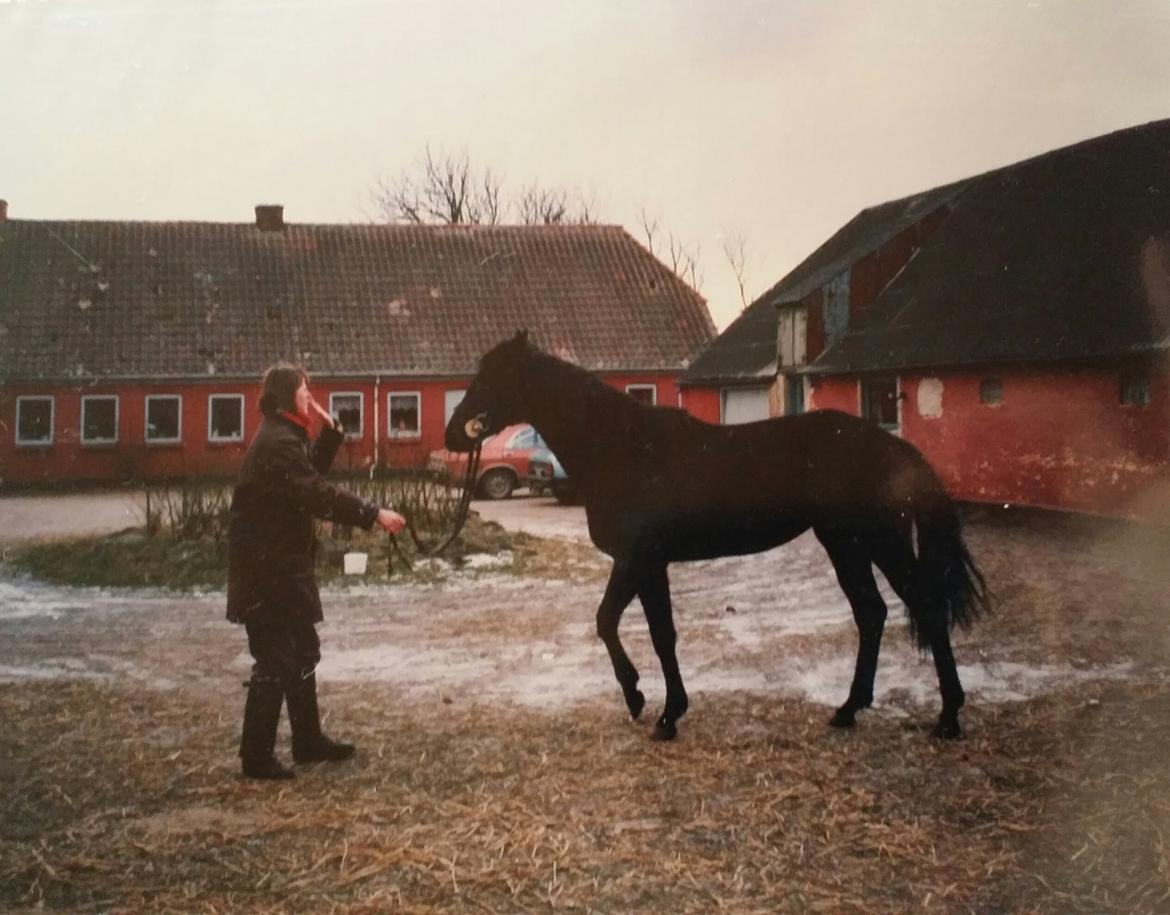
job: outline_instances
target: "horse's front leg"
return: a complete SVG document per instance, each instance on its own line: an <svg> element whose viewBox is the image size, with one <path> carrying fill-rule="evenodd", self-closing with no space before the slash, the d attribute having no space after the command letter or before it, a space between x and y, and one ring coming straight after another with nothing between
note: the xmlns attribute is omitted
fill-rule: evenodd
<svg viewBox="0 0 1170 915"><path fill-rule="evenodd" d="M666 564L657 564L642 570L638 582L638 592L647 620L653 645L661 664L666 686L666 699L664 711L658 720L652 736L653 740L672 740L677 734L677 721L687 712L688 700L679 669L676 654L676 631L673 623L672 608Z"/></svg>
<svg viewBox="0 0 1170 915"><path fill-rule="evenodd" d="M619 639L618 628L623 612L637 592L636 580L629 566L616 559L596 618L597 632L607 648L617 680L622 689L624 698L632 718L638 718L645 704L644 696L637 688L639 675Z"/></svg>

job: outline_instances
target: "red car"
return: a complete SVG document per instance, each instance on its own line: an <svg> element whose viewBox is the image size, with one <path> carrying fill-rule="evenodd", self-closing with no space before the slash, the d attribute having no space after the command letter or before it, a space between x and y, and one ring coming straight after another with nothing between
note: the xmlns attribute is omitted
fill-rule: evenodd
<svg viewBox="0 0 1170 915"><path fill-rule="evenodd" d="M527 424L519 424L504 428L483 443L476 483L476 494L489 499L507 499L516 488L525 482L531 453L547 446L533 427ZM432 451L428 459L428 469L457 483L462 480L466 472L468 457L467 453L453 453L445 449Z"/></svg>

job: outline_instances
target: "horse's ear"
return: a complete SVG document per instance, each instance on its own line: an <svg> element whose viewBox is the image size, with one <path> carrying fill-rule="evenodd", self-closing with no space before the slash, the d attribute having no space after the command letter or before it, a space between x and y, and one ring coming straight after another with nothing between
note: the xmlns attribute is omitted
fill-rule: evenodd
<svg viewBox="0 0 1170 915"><path fill-rule="evenodd" d="M522 347L527 347L529 343L529 337L527 328L518 331L512 342Z"/></svg>

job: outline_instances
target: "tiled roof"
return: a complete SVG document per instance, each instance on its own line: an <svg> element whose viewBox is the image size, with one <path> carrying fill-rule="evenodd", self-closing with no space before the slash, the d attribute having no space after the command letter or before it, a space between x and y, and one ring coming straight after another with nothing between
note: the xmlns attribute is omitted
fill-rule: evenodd
<svg viewBox="0 0 1170 915"><path fill-rule="evenodd" d="M619 226L482 226L288 225L281 231L262 231L253 224L48 221L12 220L0 223L0 379L195 377L213 375L254 377L278 358L295 360L316 374L467 375L474 371L479 355L518 329L527 328L534 344L591 370L681 370L716 333L704 301Z"/></svg>
<svg viewBox="0 0 1170 915"><path fill-rule="evenodd" d="M864 318L807 370L813 374L969 365L992 362L1080 361L1162 351L1170 348L1170 120L1163 120L1085 141L971 179L944 222L867 311Z"/></svg>

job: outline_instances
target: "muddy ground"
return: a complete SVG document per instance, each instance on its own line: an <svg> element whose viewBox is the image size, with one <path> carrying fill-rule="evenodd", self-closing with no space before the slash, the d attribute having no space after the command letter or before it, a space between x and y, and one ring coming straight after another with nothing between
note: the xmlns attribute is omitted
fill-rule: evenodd
<svg viewBox="0 0 1170 915"><path fill-rule="evenodd" d="M234 754L248 664L241 632L222 621L222 596L56 589L5 575L0 588L0 907L127 911L770 911L1170 912L1170 685L1169 538L1159 530L1042 515L974 511L968 517L968 540L996 595L996 615L955 639L967 694L965 740L937 744L925 734L938 710L932 665L912 651L895 602L879 669L877 704L851 733L831 731L823 723L847 691L855 643L850 616L818 544L810 536L765 555L674 567L672 585L691 710L672 745L646 739L662 697L661 678L636 604L621 630L649 698L644 720L630 724L592 622L609 563L581 542L581 515L545 500L512 500L500 521L557 534L566 574L558 581L519 579L492 571L490 560L431 588L359 583L327 594L321 693L329 731L358 740L359 757L341 766L304 768L291 785L240 781Z"/></svg>

